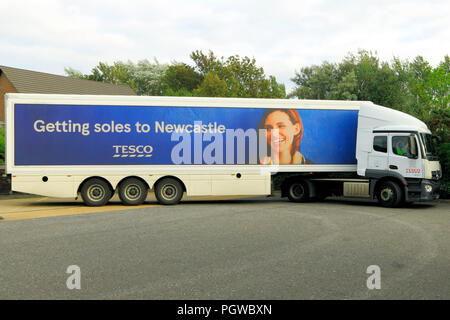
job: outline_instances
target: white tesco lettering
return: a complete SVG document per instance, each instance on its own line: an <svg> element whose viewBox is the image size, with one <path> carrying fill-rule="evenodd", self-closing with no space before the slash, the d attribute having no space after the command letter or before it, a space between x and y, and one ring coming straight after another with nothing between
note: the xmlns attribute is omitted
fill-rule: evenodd
<svg viewBox="0 0 450 320"><path fill-rule="evenodd" d="M112 146L114 149L114 153L127 154L132 154L136 153L141 154L151 154L153 151L153 147L149 145L114 145Z"/></svg>

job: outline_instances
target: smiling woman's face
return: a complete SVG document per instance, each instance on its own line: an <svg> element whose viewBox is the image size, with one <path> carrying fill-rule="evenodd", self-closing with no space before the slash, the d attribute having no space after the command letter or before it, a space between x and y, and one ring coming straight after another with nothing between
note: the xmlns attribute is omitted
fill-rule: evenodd
<svg viewBox="0 0 450 320"><path fill-rule="evenodd" d="M300 131L300 127L299 123L293 124L287 114L281 111L275 111L267 116L264 127L267 131L267 140L271 147L277 151L280 152L290 151L291 146L294 140L295 135L297 135Z"/></svg>

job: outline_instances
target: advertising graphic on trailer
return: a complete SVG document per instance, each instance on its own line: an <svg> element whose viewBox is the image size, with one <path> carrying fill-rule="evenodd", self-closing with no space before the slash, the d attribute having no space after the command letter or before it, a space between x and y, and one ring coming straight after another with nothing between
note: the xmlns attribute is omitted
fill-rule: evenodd
<svg viewBox="0 0 450 320"><path fill-rule="evenodd" d="M219 107L119 106L54 105L16 104L14 110L14 118L16 129L14 138L15 148L14 161L16 166L39 165L232 165L240 164L253 165L275 164L279 165L356 164L355 153L358 112L354 110L296 109L223 108Z"/></svg>

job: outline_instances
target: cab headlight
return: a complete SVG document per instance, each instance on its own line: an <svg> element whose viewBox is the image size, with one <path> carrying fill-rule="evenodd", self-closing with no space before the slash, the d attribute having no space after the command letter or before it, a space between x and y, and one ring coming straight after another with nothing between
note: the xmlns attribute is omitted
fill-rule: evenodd
<svg viewBox="0 0 450 320"><path fill-rule="evenodd" d="M431 185L427 184L426 186L425 184L425 191L429 193L432 192L433 188Z"/></svg>

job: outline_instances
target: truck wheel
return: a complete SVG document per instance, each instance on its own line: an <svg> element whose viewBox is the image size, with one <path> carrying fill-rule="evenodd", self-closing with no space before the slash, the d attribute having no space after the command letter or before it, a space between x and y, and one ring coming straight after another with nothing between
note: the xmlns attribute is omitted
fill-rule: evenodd
<svg viewBox="0 0 450 320"><path fill-rule="evenodd" d="M183 188L181 184L178 180L171 178L165 178L158 183L155 189L155 195L157 199L161 204L168 205L173 205L178 203L181 199L183 195Z"/></svg>
<svg viewBox="0 0 450 320"><path fill-rule="evenodd" d="M147 186L140 180L135 178L128 178L122 182L119 186L119 191L118 189L119 197L124 205L139 205L143 203L147 198L148 190Z"/></svg>
<svg viewBox="0 0 450 320"><path fill-rule="evenodd" d="M81 189L81 195L84 202L87 206L102 206L108 203L109 200L112 196L112 192L109 185L103 180L96 178L92 178L84 183Z"/></svg>
<svg viewBox="0 0 450 320"><path fill-rule="evenodd" d="M308 200L309 198L309 192L308 187L306 183L302 181L294 181L288 186L288 190L287 194L290 201L297 202L304 202Z"/></svg>
<svg viewBox="0 0 450 320"><path fill-rule="evenodd" d="M392 181L386 181L382 182L378 189L377 196L379 202L382 206L391 208L398 207L402 202L403 196L402 191L398 184Z"/></svg>

